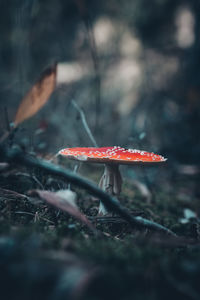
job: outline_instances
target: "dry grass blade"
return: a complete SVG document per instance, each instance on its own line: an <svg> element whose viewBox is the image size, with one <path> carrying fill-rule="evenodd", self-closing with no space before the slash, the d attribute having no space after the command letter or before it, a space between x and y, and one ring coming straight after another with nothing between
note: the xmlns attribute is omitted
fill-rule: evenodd
<svg viewBox="0 0 200 300"><path fill-rule="evenodd" d="M14 122L15 126L15 127L38 112L46 103L54 90L56 85L56 72L57 66L55 63L54 65L45 70L41 75L39 79L28 92L24 97L21 102L17 111Z"/></svg>
<svg viewBox="0 0 200 300"><path fill-rule="evenodd" d="M65 199L59 196L55 193L54 192L38 190L33 190L35 191L31 191L31 195L37 195L42 199L46 201L50 204L68 213L72 216L86 225L94 232L97 233L96 229L86 217L85 215L80 212L78 208L71 204L69 200L68 202L65 197Z"/></svg>
<svg viewBox="0 0 200 300"><path fill-rule="evenodd" d="M18 192L6 189L0 188L0 200L7 200L5 201L10 200L8 201L17 200L15 199L20 200L26 200L29 198L26 195L19 193Z"/></svg>

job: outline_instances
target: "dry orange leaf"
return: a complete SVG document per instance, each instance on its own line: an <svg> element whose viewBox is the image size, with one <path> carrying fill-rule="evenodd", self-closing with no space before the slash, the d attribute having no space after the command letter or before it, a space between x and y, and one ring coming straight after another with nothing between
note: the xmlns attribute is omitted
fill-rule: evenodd
<svg viewBox="0 0 200 300"><path fill-rule="evenodd" d="M54 90L56 85L56 72L57 66L55 63L54 65L45 70L41 75L39 79L28 92L24 97L21 102L19 106L16 114L14 123L15 127L38 112L46 103Z"/></svg>

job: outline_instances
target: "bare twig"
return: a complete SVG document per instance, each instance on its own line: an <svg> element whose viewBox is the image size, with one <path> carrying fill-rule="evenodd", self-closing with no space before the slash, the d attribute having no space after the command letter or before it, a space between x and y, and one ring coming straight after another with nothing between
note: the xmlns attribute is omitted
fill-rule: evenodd
<svg viewBox="0 0 200 300"><path fill-rule="evenodd" d="M91 141L94 147L98 147L98 146L94 137L88 125L85 115L83 111L76 102L72 99L71 102L74 107L78 112L80 116L83 126ZM79 163L75 165L74 169L74 173L76 173L80 167L81 164ZM69 182L68 188L70 189L71 186Z"/></svg>
<svg viewBox="0 0 200 300"><path fill-rule="evenodd" d="M74 100L71 100L71 102L74 107L78 112L80 116L81 120L85 130L87 133L94 147L98 147L98 146L94 137L90 129L86 120L86 119L85 115L83 111Z"/></svg>
<svg viewBox="0 0 200 300"><path fill-rule="evenodd" d="M44 189L44 186L42 184L37 178L34 174L31 174L31 178L40 186L40 188Z"/></svg>
<svg viewBox="0 0 200 300"><path fill-rule="evenodd" d="M28 167L33 167L38 169L45 173L62 178L86 190L95 196L101 199L101 200L108 210L113 211L120 215L123 218L134 228L146 228L163 233L170 235L175 237L176 235L172 231L165 227L159 224L141 217L134 217L129 213L127 209L117 202L115 198L106 193L91 182L59 166L53 164L45 160L40 159L29 155L25 153L18 147L14 147L10 149L6 147L0 146L0 157L4 160L8 162L24 165Z"/></svg>

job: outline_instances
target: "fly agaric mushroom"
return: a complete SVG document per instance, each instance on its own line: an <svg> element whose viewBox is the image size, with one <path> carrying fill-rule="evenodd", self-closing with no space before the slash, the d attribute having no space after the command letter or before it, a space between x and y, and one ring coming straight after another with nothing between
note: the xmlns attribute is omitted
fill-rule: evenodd
<svg viewBox="0 0 200 300"><path fill-rule="evenodd" d="M152 153L147 152L134 149L127 149L117 146L112 147L103 147L99 148L91 147L87 148L85 147L67 148L59 151L58 155L64 156L68 158L84 162L101 163L105 164L105 167L103 175L100 180L99 185L101 188L110 194L118 196L121 191L122 181L119 169L120 164L132 165L132 164L164 162L166 160L163 156ZM106 215L107 211L104 205L100 202L99 210L99 214Z"/></svg>

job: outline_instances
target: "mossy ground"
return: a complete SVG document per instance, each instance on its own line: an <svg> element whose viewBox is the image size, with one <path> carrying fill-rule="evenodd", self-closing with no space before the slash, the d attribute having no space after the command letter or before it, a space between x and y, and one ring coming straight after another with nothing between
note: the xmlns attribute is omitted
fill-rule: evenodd
<svg viewBox="0 0 200 300"><path fill-rule="evenodd" d="M79 277L75 276L70 287L69 297L73 299L74 291L81 290L81 299L161 299L168 299L172 296L177 299L197 299L200 292L198 281L200 277L200 254L199 250L200 228L200 223L197 217L181 222L184 215L184 209L188 208L198 214L200 207L198 196L195 191L198 185L198 177L188 178L180 175L170 184L169 178L162 178L161 182L166 184L155 184L151 201L146 201L139 191L133 188L130 180L125 181L120 200L134 215L139 215L162 224L172 230L185 239L184 243L179 245L168 237L154 234L148 230L134 230L125 222L117 217L113 217L113 222L105 222L95 221L94 224L103 234L97 237L84 226L66 213L61 212L38 199L29 197L26 191L43 186L44 189L55 190L62 188L67 188L67 184L57 179L44 177L33 170L24 169L10 172L1 175L1 208L0 227L1 241L0 245L2 257L7 255L1 249L14 248L6 267L16 264L16 256L20 263L16 267L18 272L25 276L22 266L31 263L34 249L34 261L41 262L40 266L44 272L43 261L50 257L50 264L53 276L63 270L63 265L60 265L60 253L67 262L67 270L79 267L88 280L87 289L80 290ZM89 217L97 215L98 201L84 191L71 186L77 192L79 209ZM99 171L90 173L91 177L95 179L99 177ZM41 286L37 287L39 300L41 296ZM62 299L60 293L52 299ZM73 261L69 261L68 255L73 255ZM13 277L11 270L10 279L11 285ZM34 179L33 174L37 176L38 182ZM89 276L91 268L94 275ZM27 276L32 276L32 269ZM48 283L44 289L48 289ZM40 267L37 272L41 272Z"/></svg>

